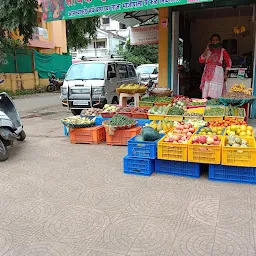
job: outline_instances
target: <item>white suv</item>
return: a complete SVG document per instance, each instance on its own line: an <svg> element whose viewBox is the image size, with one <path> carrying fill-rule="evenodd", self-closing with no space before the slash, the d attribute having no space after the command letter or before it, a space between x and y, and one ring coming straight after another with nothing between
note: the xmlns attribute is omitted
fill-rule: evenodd
<svg viewBox="0 0 256 256"><path fill-rule="evenodd" d="M60 96L63 106L69 107L74 115L79 115L83 109L93 107L102 107L106 104L113 104L118 103L118 96L115 90L123 84L138 83L138 80L136 72L132 63L124 61L106 60L101 61L84 61L72 65L67 72L61 91L61 96Z"/></svg>
<svg viewBox="0 0 256 256"><path fill-rule="evenodd" d="M158 72L159 74L158 64L144 64L137 67L136 72L139 78L139 81L141 84L148 85L149 81L152 80L156 86L158 83Z"/></svg>

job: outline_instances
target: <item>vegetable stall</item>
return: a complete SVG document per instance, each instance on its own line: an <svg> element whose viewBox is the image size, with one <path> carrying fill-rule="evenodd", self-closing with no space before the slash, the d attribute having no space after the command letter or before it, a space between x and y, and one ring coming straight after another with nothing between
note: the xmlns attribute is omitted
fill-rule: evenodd
<svg viewBox="0 0 256 256"><path fill-rule="evenodd" d="M226 95L219 99L192 99L182 96L174 96L158 95L144 96L140 99L139 107L123 107L116 105L105 105L103 109L87 109L82 112L81 116L71 117L62 120L65 134L70 136L70 143L80 143L97 144L106 142L107 145L116 146L128 146L128 154L124 158L124 173L150 176L153 172L199 178L201 173L201 167L207 165L209 170L209 179L213 180L230 181L246 183L256 183L256 147L253 127L247 124L247 108L243 105L252 103L255 99L248 90L243 89L243 85L234 85Z"/></svg>

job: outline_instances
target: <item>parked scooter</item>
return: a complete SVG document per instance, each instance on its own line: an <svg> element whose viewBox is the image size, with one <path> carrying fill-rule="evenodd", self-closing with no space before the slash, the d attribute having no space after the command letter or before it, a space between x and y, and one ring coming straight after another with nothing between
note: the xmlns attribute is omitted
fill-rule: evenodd
<svg viewBox="0 0 256 256"><path fill-rule="evenodd" d="M12 145L14 140L23 141L25 140L26 136L18 113L15 107L14 103L7 93L3 92L4 93L0 93L0 161L4 161L8 159L9 155L8 154L7 147L11 145ZM4 80L0 80L0 84L4 82Z"/></svg>
<svg viewBox="0 0 256 256"><path fill-rule="evenodd" d="M47 86L47 90L48 92L59 91L61 86L63 85L63 81L59 81L56 77L54 73L53 75L52 71L49 76L49 85Z"/></svg>

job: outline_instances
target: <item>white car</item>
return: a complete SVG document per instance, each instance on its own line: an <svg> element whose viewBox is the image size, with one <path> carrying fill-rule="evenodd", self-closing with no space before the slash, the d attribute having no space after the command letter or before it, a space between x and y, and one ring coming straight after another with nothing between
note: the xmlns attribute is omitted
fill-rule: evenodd
<svg viewBox="0 0 256 256"><path fill-rule="evenodd" d="M138 74L139 81L141 84L148 85L149 81L152 80L156 86L158 83L158 78L159 68L158 70L159 65L157 64L144 64L139 66L138 66L136 70L137 76Z"/></svg>
<svg viewBox="0 0 256 256"><path fill-rule="evenodd" d="M102 107L106 104L118 104L118 96L115 90L124 84L138 83L137 75L134 67L132 63L124 61L106 60L101 61L83 61L73 64L69 69L67 73L62 87L61 88L61 97L62 105L68 107L74 115L79 115L83 109L93 107Z"/></svg>

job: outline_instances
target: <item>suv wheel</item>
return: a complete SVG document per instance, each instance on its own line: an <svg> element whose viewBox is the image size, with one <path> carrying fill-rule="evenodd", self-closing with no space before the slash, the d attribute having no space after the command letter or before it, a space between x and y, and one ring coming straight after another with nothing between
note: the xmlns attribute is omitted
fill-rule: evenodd
<svg viewBox="0 0 256 256"><path fill-rule="evenodd" d="M81 109L71 109L72 114L75 115L80 115L82 111Z"/></svg>
<svg viewBox="0 0 256 256"><path fill-rule="evenodd" d="M112 102L112 104L117 104L115 105L119 104L119 102L118 97L113 97Z"/></svg>

